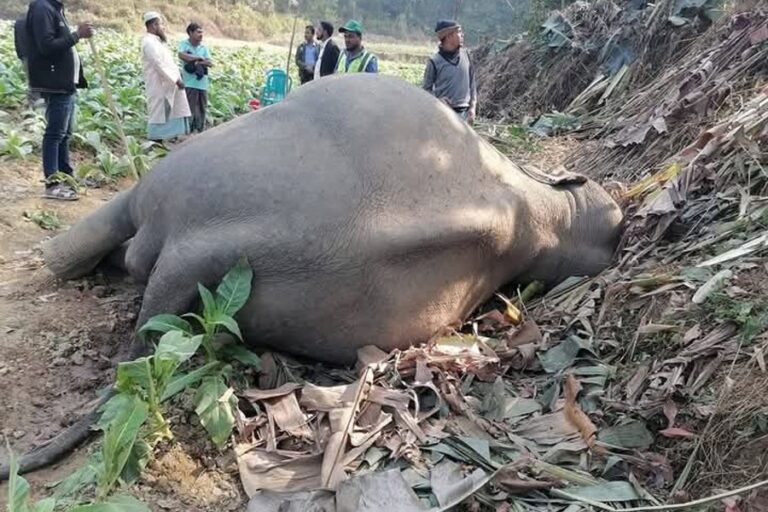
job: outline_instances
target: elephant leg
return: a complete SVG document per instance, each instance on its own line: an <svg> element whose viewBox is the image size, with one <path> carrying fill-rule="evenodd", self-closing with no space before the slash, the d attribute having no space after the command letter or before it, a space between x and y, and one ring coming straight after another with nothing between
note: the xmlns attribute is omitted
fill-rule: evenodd
<svg viewBox="0 0 768 512"><path fill-rule="evenodd" d="M143 295L142 306L136 324L136 332L154 316L161 314L181 315L190 312L198 300L198 292L197 283L206 281L209 270L203 262L195 263L188 261L179 261L178 254L175 250L173 256L165 253L161 256L151 274ZM146 354L148 348L144 342L139 336L135 334L130 351L130 358L135 359Z"/></svg>

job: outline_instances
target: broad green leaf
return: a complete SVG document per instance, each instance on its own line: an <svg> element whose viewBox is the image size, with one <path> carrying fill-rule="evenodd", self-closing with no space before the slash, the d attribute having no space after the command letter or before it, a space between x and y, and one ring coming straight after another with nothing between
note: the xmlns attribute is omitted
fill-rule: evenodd
<svg viewBox="0 0 768 512"><path fill-rule="evenodd" d="M134 397L130 394L125 392L121 392L116 394L100 407L101 415L97 423L98 428L105 431L112 422L126 409L132 404Z"/></svg>
<svg viewBox="0 0 768 512"><path fill-rule="evenodd" d="M536 400L523 398L507 398L501 405L499 411L500 414L499 419L507 419L511 420L515 419L519 420L523 416L536 412L541 411L542 407Z"/></svg>
<svg viewBox="0 0 768 512"><path fill-rule="evenodd" d="M227 386L221 376L205 377L195 396L196 412L215 444L220 448L225 445L235 424L234 413L236 402L232 389Z"/></svg>
<svg viewBox="0 0 768 512"><path fill-rule="evenodd" d="M133 361L120 363L118 366L116 380L116 388L120 391L131 393L140 391L146 393L150 388L151 370L150 359L146 356Z"/></svg>
<svg viewBox="0 0 768 512"><path fill-rule="evenodd" d="M598 434L598 439L602 442L611 445L631 449L639 449L643 450L648 449L653 442L653 435L642 421L631 421L626 423L601 430Z"/></svg>
<svg viewBox="0 0 768 512"><path fill-rule="evenodd" d="M576 359L579 352L583 350L590 351L589 343L574 336L571 336L546 352L538 355L541 364L545 371L549 373L556 373L570 367Z"/></svg>
<svg viewBox="0 0 768 512"><path fill-rule="evenodd" d="M232 317L222 314L218 314L210 320L212 324L222 326L242 341L243 338L238 325L236 321Z"/></svg>
<svg viewBox="0 0 768 512"><path fill-rule="evenodd" d="M226 274L216 290L218 310L224 314L230 316L234 316L245 304L250 296L253 271L245 258L243 258Z"/></svg>
<svg viewBox="0 0 768 512"><path fill-rule="evenodd" d="M10 447L10 445L6 439L7 452L10 454L9 469L8 494L7 499L8 499L7 512L27 512L28 508L27 504L30 486L26 480L18 474L19 466L15 456Z"/></svg>
<svg viewBox="0 0 768 512"><path fill-rule="evenodd" d="M120 478L125 484L130 485L137 481L150 459L152 453L152 449L144 439L138 438L134 445L123 469Z"/></svg>
<svg viewBox="0 0 768 512"><path fill-rule="evenodd" d="M154 381L155 393L155 399L159 400L163 396L168 385L180 364L174 357L168 354L152 357L152 377Z"/></svg>
<svg viewBox="0 0 768 512"><path fill-rule="evenodd" d="M631 483L623 481L612 481L602 483L597 485L573 487L568 487L562 490L569 494L594 501L606 503L615 502L624 502L633 501L641 499L637 492Z"/></svg>
<svg viewBox="0 0 768 512"><path fill-rule="evenodd" d="M156 357L169 357L173 358L179 363L185 362L195 355L203 340L204 336L200 335L190 337L186 334L180 331L170 331L163 335L158 344L155 354Z"/></svg>
<svg viewBox="0 0 768 512"><path fill-rule="evenodd" d="M166 333L172 331L181 331L191 335L193 331L191 325L185 320L179 316L167 314L161 314L151 318L139 329L138 333L144 337L151 332Z"/></svg>
<svg viewBox="0 0 768 512"><path fill-rule="evenodd" d="M102 493L108 493L114 486L121 474L131 454L139 432L140 428L148 418L148 405L138 397L134 397L132 403L117 416L105 433L102 450L104 461L104 471L100 477L99 486Z"/></svg>
<svg viewBox="0 0 768 512"><path fill-rule="evenodd" d="M55 508L57 503L54 498L47 498L38 502L32 507L30 508L31 512L53 512Z"/></svg>
<svg viewBox="0 0 768 512"><path fill-rule="evenodd" d="M219 312L217 304L215 299L212 293L203 285L198 283L198 287L199 293L203 303L203 316L205 319L209 319L215 316Z"/></svg>
<svg viewBox="0 0 768 512"><path fill-rule="evenodd" d="M62 500L71 500L83 495L85 488L96 484L100 471L103 466L102 461L103 457L101 452L95 452L87 458L85 464L62 480L55 484L55 488L54 497Z"/></svg>
<svg viewBox="0 0 768 512"><path fill-rule="evenodd" d="M185 389L195 384L204 378L220 370L222 366L221 362L215 361L186 374L178 374L172 378L161 397L162 402L174 396Z"/></svg>
<svg viewBox="0 0 768 512"><path fill-rule="evenodd" d="M152 512L149 507L134 497L127 495L116 495L110 497L103 502L80 506L73 508L67 512Z"/></svg>
<svg viewBox="0 0 768 512"><path fill-rule="evenodd" d="M207 325L206 320L202 317L194 313L188 313L181 316L188 318L192 318L196 320L200 325L201 327L205 327Z"/></svg>
<svg viewBox="0 0 768 512"><path fill-rule="evenodd" d="M246 365L252 366L257 370L261 368L261 361L259 357L241 344L228 344L222 348L220 354L225 357L236 360Z"/></svg>

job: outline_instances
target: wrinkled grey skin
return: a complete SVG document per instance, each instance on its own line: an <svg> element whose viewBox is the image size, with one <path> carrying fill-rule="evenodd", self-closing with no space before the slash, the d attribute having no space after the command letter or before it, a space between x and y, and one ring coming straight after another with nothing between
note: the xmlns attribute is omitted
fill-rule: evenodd
<svg viewBox="0 0 768 512"><path fill-rule="evenodd" d="M147 284L137 327L157 313L187 313L195 304L198 282L213 287L243 254L254 269L253 292L238 318L247 343L335 363L352 363L358 347L374 344L386 351L425 341L441 327L459 322L504 283L538 279L553 284L570 275L595 274L608 265L619 236L622 213L607 193L594 182L555 188L529 178L432 96L397 79L365 74L324 78L301 87L281 103L206 132L178 147L135 186L48 243L43 251L48 268L60 278L75 278L89 273L107 256L120 261L134 279Z"/></svg>

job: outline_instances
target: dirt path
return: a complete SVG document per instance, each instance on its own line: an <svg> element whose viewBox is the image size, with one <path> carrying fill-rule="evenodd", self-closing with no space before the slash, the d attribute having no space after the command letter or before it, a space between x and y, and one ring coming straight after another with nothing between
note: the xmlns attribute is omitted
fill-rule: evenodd
<svg viewBox="0 0 768 512"><path fill-rule="evenodd" d="M53 233L24 218L24 211L49 210L57 213L65 227L96 208L114 194L115 190L91 189L80 201L68 203L48 200L41 197L42 187L38 162L1 162L3 179L0 185L0 389L4 390L0 395L0 432L10 443L16 453L24 452L45 440L72 422L94 397L97 389L107 385L112 376L116 347L126 338L138 304L136 291L122 282L109 280L101 276L65 283L56 282L43 267L40 244ZM73 457L60 467L34 475L31 481L49 481L67 473L79 463L79 457ZM0 450L3 460L8 460L4 441ZM1 502L6 491L2 487L0 494Z"/></svg>
<svg viewBox="0 0 768 512"><path fill-rule="evenodd" d="M0 162L0 278L0 437L0 460L7 461L6 438L17 456L42 443L72 423L96 397L97 391L110 385L118 359L118 349L129 343L140 304L140 289L128 279L100 274L69 282L56 281L43 267L41 243L57 232L45 230L24 217L24 213L45 210L56 212L62 222L61 231L110 199L121 187L90 189L76 202L60 202L43 199L39 161L30 160L25 162ZM233 457L213 452L204 431L195 423L194 413L175 410L168 414L179 442L159 448L153 463L140 482L129 490L155 510L202 511L241 510L246 499L240 487ZM50 468L26 475L35 498L51 495L46 486L63 478L82 466L90 446L84 446L68 458ZM7 484L0 484L0 509L4 509L7 498Z"/></svg>

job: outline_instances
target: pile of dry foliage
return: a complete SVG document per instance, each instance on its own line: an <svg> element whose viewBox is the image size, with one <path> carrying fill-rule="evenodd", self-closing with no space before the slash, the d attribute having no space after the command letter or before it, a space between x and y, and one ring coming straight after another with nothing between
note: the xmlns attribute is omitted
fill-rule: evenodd
<svg viewBox="0 0 768 512"><path fill-rule="evenodd" d="M567 164L569 170L586 173L605 183L626 210L626 230L613 267L594 279L576 278L525 306L544 334L536 349L539 364L555 348L582 357L595 357L610 370L596 388L591 374L578 374L579 364L568 369L584 387L578 403L597 429L597 440L578 467L590 470L606 448L610 480L622 477L653 495L669 501L689 500L741 486L738 496L722 496L698 509L737 511L768 510L764 481L768 472L768 375L764 356L768 343L768 301L764 285L768 276L768 153L768 14L763 3L728 13L712 24L707 21L705 1L661 1L654 5L598 3L576 4L550 18L544 28L550 44L515 43L497 53L486 47L475 55L483 67L481 100L497 119L519 118L530 112L566 117L571 132L586 141ZM557 372L545 381L568 388ZM605 433L618 430L621 434L603 446Z"/></svg>

